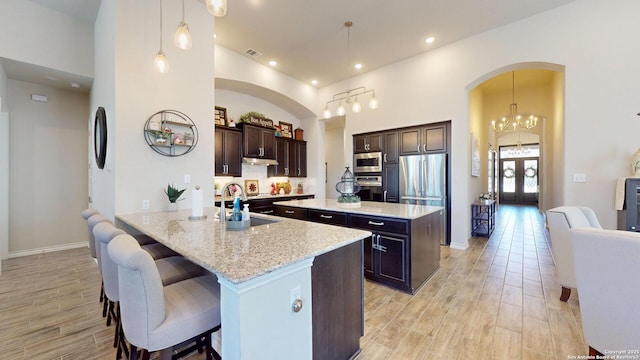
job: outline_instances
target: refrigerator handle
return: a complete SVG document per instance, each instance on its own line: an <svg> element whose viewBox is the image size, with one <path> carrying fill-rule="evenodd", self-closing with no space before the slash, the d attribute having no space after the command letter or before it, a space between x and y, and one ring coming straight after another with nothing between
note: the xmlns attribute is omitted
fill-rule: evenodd
<svg viewBox="0 0 640 360"><path fill-rule="evenodd" d="M383 195L383 202L385 202L386 204L387 200L387 190L384 190Z"/></svg>

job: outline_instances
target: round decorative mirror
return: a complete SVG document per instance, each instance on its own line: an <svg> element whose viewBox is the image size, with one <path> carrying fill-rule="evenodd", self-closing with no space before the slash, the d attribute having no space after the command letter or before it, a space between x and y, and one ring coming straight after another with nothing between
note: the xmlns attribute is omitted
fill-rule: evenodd
<svg viewBox="0 0 640 360"><path fill-rule="evenodd" d="M98 107L95 115L94 128L94 149L96 162L99 169L103 169L105 164L106 155L107 147L107 130L106 115L105 111L103 107Z"/></svg>

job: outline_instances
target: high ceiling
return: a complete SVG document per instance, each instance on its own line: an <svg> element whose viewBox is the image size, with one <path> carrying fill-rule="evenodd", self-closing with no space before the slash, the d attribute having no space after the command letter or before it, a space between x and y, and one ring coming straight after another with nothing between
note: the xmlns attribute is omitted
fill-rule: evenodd
<svg viewBox="0 0 640 360"><path fill-rule="evenodd" d="M229 0L227 16L216 19L217 43L243 55L248 48L263 54L254 60L267 65L270 60L277 61L276 70L306 83L316 79L318 88L342 80L361 72L366 72L474 35L569 3L573 0L349 0ZM29 0L44 6L91 23L95 21L101 0ZM186 0L186 22L189 23L189 11L205 11L204 0ZM353 22L350 37L350 51L347 53L347 31L343 24L349 20ZM361 70L355 70L350 66L358 61L363 66ZM436 37L434 43L426 44L424 40L430 36ZM12 64L11 69L17 69L16 64ZM12 73L8 71L8 76L13 78ZM351 65L346 66L350 57Z"/></svg>

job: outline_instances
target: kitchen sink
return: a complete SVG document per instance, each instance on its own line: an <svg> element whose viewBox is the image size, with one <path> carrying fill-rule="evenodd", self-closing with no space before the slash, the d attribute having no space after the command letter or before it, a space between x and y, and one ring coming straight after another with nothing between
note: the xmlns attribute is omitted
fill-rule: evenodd
<svg viewBox="0 0 640 360"><path fill-rule="evenodd" d="M250 226L258 226L270 224L275 223L280 221L277 220L265 219L263 218L251 217L250 220Z"/></svg>

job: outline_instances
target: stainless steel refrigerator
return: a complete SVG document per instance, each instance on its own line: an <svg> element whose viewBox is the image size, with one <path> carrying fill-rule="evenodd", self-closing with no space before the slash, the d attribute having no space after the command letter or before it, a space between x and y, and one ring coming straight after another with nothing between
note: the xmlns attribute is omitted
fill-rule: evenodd
<svg viewBox="0 0 640 360"><path fill-rule="evenodd" d="M447 177L446 173L447 165L447 161L446 154L433 154L429 155L422 155L400 156L399 191L400 203L422 205L441 206L445 208L441 232L441 244L446 246L447 242L447 189Z"/></svg>

